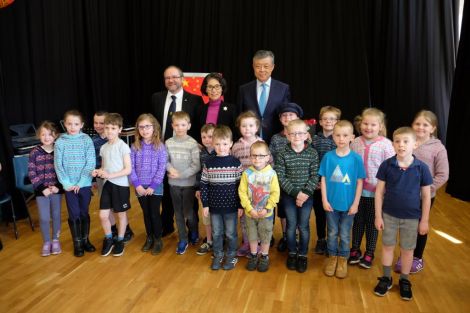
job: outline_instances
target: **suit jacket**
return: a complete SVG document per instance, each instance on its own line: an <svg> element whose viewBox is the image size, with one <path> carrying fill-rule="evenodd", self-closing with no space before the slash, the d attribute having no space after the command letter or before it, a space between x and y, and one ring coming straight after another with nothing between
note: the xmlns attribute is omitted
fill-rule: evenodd
<svg viewBox="0 0 470 313"><path fill-rule="evenodd" d="M233 104L225 102L222 102L219 111L217 119L217 125L224 125L228 126L232 130L234 138L236 138L238 131L235 126L238 113L237 107ZM205 104L201 106L200 105L200 109L198 113L199 121L199 130L206 122L207 115L209 104Z"/></svg>
<svg viewBox="0 0 470 313"><path fill-rule="evenodd" d="M183 94L182 106L182 110L188 113L190 117L191 121L191 128L188 133L192 137L197 140L200 137L198 125L199 123L197 119L197 111L199 107L203 105L202 97L184 91ZM153 113L157 120L158 120L162 128L165 121L163 121L165 104L168 91L163 91L152 94L152 103Z"/></svg>
<svg viewBox="0 0 470 313"><path fill-rule="evenodd" d="M286 102L290 102L290 90L289 85L279 81L271 79L270 91L266 107L263 116L261 116L258 104L257 95L257 81L255 80L241 86L239 89L237 100L238 109L242 112L250 110L257 114L261 121L263 135L263 139L269 144L271 137L282 130L282 126L279 119L278 110L281 105Z"/></svg>

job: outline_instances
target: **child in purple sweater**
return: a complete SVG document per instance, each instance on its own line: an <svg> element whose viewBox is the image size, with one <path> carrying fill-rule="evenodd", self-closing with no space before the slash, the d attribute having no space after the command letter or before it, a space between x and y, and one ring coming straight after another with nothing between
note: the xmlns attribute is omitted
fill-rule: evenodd
<svg viewBox="0 0 470 313"><path fill-rule="evenodd" d="M41 253L42 256L49 256L51 253L55 255L61 253L61 248L59 238L61 227L61 204L63 191L62 186L59 182L54 167L54 143L59 133L56 127L52 122L44 121L39 127L37 131L37 135L42 143L37 146L30 152L28 166L28 173L35 192L40 222L40 227L43 239L43 245ZM51 242L50 230L51 212L52 214L52 240Z"/></svg>
<svg viewBox="0 0 470 313"><path fill-rule="evenodd" d="M161 134L160 125L156 119L152 114L141 114L136 121L136 126L135 141L131 148L131 159L132 169L130 179L135 188L138 200L142 208L147 238L141 250L145 252L151 251L152 255L157 255L162 251L163 245L161 237L162 231L162 224L160 214L160 205L163 194L163 178L166 170L167 154L165 146L160 140Z"/></svg>

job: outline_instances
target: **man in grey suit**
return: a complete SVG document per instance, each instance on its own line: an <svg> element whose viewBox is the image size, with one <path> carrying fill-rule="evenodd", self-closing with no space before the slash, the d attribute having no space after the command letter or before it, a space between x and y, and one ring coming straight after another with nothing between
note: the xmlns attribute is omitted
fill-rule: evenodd
<svg viewBox="0 0 470 313"><path fill-rule="evenodd" d="M237 104L240 112L251 110L257 114L261 121L261 137L269 144L272 135L281 131L282 126L279 120L278 111L279 107L284 103L289 102L291 97L289 85L271 78L271 74L275 66L274 59L274 55L271 51L263 50L258 50L253 57L253 66L254 74L257 79L241 86L240 86L237 99Z"/></svg>
<svg viewBox="0 0 470 313"><path fill-rule="evenodd" d="M199 129L196 116L197 112L199 106L204 105L201 97L184 91L182 86L183 82L183 71L178 67L173 65L166 68L163 75L165 86L167 90L152 94L152 106L155 116L160 123L162 128L162 140L164 141L173 136L173 130L171 126L171 115L177 111L184 111L188 113L192 122L192 126L188 134L198 141L199 135ZM164 183L164 192L162 202L162 236L170 234L174 231L174 212L169 190L168 180L165 174Z"/></svg>

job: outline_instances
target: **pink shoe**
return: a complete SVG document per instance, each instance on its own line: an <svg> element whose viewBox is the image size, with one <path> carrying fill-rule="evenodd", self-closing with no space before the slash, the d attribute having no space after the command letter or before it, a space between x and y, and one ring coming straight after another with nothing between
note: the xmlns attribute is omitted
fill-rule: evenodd
<svg viewBox="0 0 470 313"><path fill-rule="evenodd" d="M424 263L423 259L421 259L414 257L413 260L410 272L411 274L415 274L421 271L424 267Z"/></svg>
<svg viewBox="0 0 470 313"><path fill-rule="evenodd" d="M44 256L49 256L51 253L51 243L49 242L45 242L43 245L41 253L41 256L46 257Z"/></svg>
<svg viewBox="0 0 470 313"><path fill-rule="evenodd" d="M250 248L248 243L243 243L239 248L237 252L237 256L247 256L250 252Z"/></svg>
<svg viewBox="0 0 470 313"><path fill-rule="evenodd" d="M54 255L60 254L62 252L61 247L59 240L55 239L57 240L53 240L52 244L51 253Z"/></svg>

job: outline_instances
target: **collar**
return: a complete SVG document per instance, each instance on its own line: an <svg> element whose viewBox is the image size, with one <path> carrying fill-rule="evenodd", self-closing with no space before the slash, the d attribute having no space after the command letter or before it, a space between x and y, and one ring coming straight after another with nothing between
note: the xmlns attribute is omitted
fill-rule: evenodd
<svg viewBox="0 0 470 313"><path fill-rule="evenodd" d="M272 81L271 77L265 82L264 82L267 88L268 86L268 89L271 85L271 79ZM261 82L257 79L256 81L257 85L258 90L259 89L263 83Z"/></svg>
<svg viewBox="0 0 470 313"><path fill-rule="evenodd" d="M171 99L171 97L172 95L176 96L178 98L176 99L181 99L183 98L184 90L182 87L181 90L178 92L174 94L173 94L172 93L168 91L167 95L168 96L166 97Z"/></svg>

